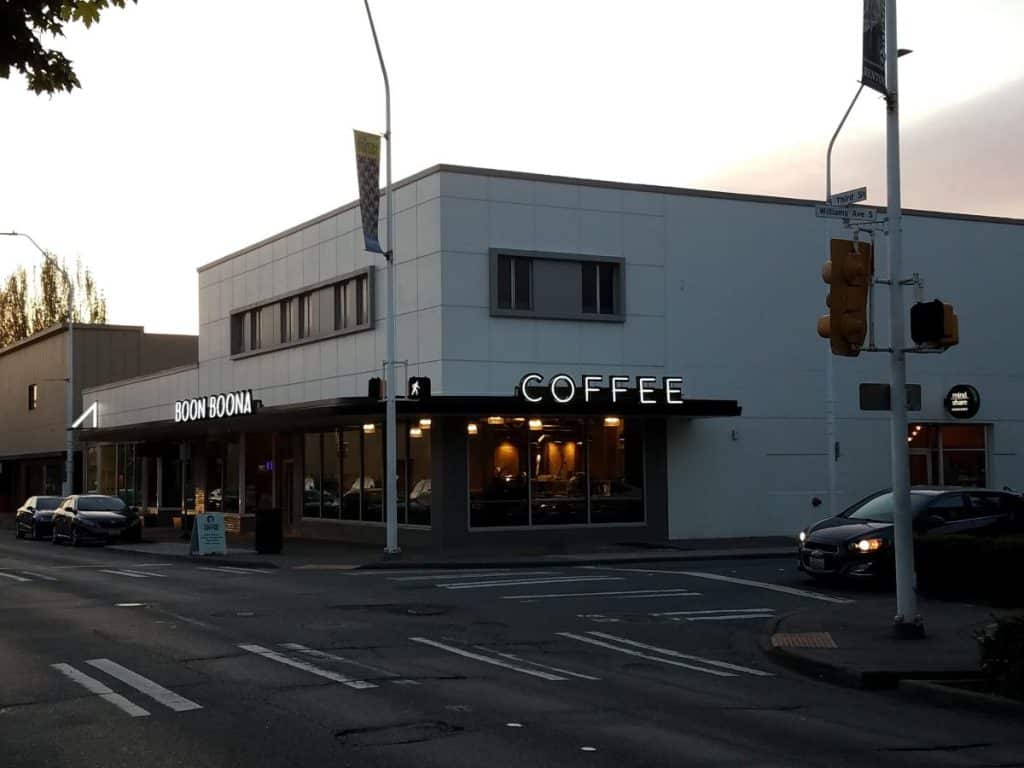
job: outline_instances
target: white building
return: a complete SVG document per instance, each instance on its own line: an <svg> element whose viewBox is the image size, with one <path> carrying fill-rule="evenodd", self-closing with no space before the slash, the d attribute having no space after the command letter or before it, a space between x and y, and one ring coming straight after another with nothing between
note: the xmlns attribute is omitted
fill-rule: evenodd
<svg viewBox="0 0 1024 768"><path fill-rule="evenodd" d="M813 496L828 500L824 411L826 345L814 332L827 292L819 274L831 237L849 237L840 222L815 218L812 201L603 182L438 165L396 184L397 358L404 362L398 377L429 377L433 397L400 406L400 513L408 540L447 546L514 536L612 540L787 535L828 510L811 506ZM80 435L90 443L86 485L105 491L134 489L139 501L149 507L219 508L244 520L257 504L279 506L292 533L383 540L381 513L383 407L366 395L385 358L384 274L382 257L364 251L358 205L351 203L199 268L200 330L198 364L84 391L82 408L98 403L98 427ZM1010 317L1024 273L1024 220L904 211L904 267L925 279L925 295L955 304L962 344L941 355L909 355L908 380L922 387L922 410L909 416L913 482L1024 486L1024 355ZM840 505L889 483L888 413L859 410L859 383L888 381L887 354L835 359ZM516 391L524 373L601 377L602 392L589 402L531 404ZM175 423L176 401L251 389L253 414ZM953 418L943 407L948 390L970 384L980 393L980 410L970 419ZM637 376L656 377L655 406L636 403ZM886 287L878 288L877 345L887 346ZM630 393L612 405L606 392L610 375L630 377ZM665 402L663 377L682 377L683 405ZM885 237L878 234L878 276L886 276ZM123 489L108 487L128 467Z"/></svg>

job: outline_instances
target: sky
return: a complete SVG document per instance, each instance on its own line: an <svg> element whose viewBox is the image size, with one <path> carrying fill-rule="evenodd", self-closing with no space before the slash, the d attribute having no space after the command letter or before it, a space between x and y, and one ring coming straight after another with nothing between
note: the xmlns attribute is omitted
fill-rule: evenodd
<svg viewBox="0 0 1024 768"><path fill-rule="evenodd" d="M383 84L362 0L141 0L137 6L109 11L89 31L77 27L55 45L75 62L83 89L52 97L32 95L19 75L0 81L0 231L26 231L47 249L89 265L108 298L109 322L144 325L149 331L197 333L196 267L357 198L352 129L384 131ZM441 162L619 181L812 198L824 196L826 145L855 91L860 74L862 0L515 0L373 0L372 7L391 82L395 180ZM903 206L1014 217L1024 217L1024 153L1018 148L1024 131L1024 0L899 0L898 44L915 52L900 59ZM868 185L868 203L885 204L885 107L880 95L865 88L834 150L834 190ZM0 273L38 260L38 252L20 238L0 238Z"/></svg>

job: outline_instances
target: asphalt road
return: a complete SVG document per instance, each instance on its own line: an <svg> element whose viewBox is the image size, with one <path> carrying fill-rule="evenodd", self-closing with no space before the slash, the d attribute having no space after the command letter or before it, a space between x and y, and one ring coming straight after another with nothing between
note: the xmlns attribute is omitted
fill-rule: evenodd
<svg viewBox="0 0 1024 768"><path fill-rule="evenodd" d="M1012 721L912 702L895 694L849 690L800 677L776 665L759 650L758 639L776 615L829 599L858 599L857 593L822 592L781 560L709 561L670 566L562 567L483 571L350 571L315 568L260 570L164 561L97 548L73 549L16 540L0 539L0 764L5 768L208 766L416 766L616 766L1024 766L1024 729Z"/></svg>

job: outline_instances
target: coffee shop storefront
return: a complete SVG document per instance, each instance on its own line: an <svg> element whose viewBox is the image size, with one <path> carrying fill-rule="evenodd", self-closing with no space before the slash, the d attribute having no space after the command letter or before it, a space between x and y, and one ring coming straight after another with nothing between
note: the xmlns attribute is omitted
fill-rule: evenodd
<svg viewBox="0 0 1024 768"><path fill-rule="evenodd" d="M488 545L512 538L516 543L557 546L559 541L655 540L668 537L666 424L668 420L738 416L736 401L684 399L672 379L606 382L587 376L577 384L565 377L551 385L526 377L513 396L442 396L398 400L398 516L402 544L442 547ZM104 429L101 424L79 435L87 447L86 483L88 491L114 493L146 510L152 521L171 524L183 514L212 510L224 513L228 530L248 531L259 508L279 507L288 536L384 543L384 408L376 398L338 398L299 406L263 407L258 400L233 415L187 412L183 418Z"/></svg>

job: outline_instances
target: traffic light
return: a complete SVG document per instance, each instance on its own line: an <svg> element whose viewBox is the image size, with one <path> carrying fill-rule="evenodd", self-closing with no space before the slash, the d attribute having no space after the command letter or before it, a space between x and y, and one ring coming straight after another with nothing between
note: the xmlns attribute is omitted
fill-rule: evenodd
<svg viewBox="0 0 1024 768"><path fill-rule="evenodd" d="M958 318L954 311L952 306L936 299L928 302L917 302L912 306L910 315L911 323L911 337L916 344L925 347L944 349L954 346L959 342Z"/></svg>
<svg viewBox="0 0 1024 768"><path fill-rule="evenodd" d="M873 247L868 243L847 240L833 239L830 244L830 258L822 267L822 278L831 289L826 299L830 314L819 318L817 329L819 335L830 340L832 353L841 356L858 356L867 334L867 304L869 288L873 279Z"/></svg>

